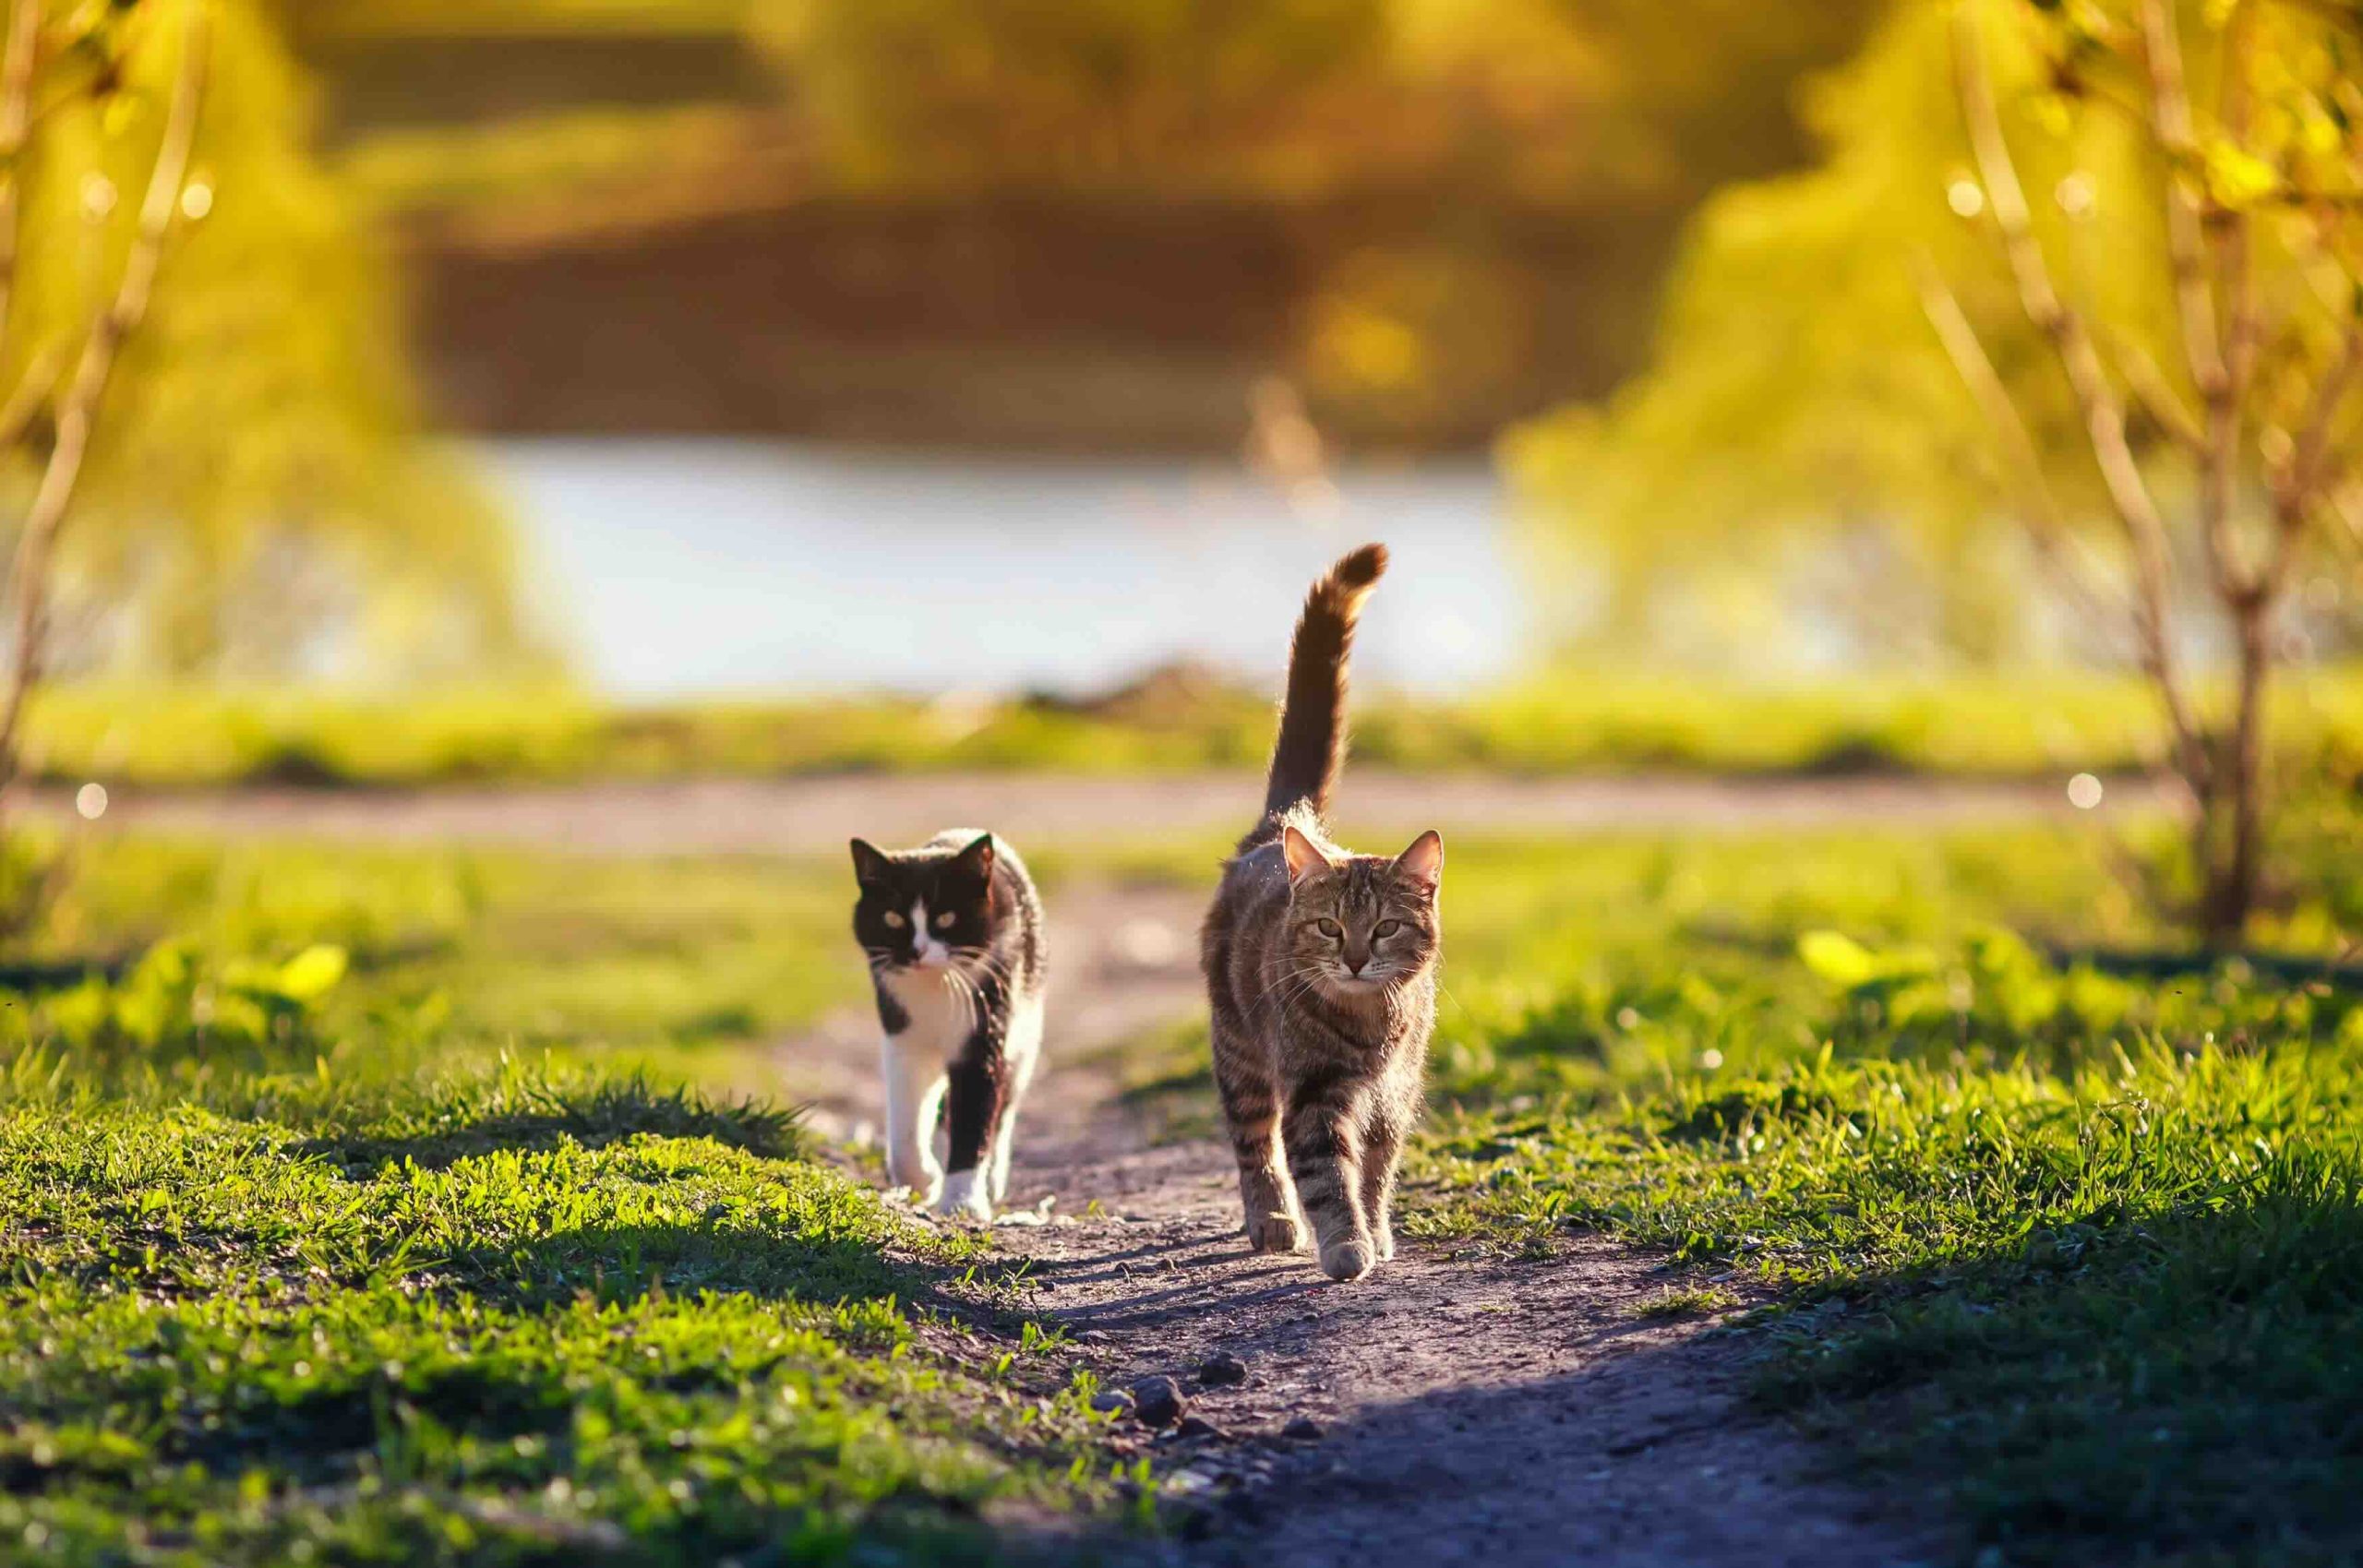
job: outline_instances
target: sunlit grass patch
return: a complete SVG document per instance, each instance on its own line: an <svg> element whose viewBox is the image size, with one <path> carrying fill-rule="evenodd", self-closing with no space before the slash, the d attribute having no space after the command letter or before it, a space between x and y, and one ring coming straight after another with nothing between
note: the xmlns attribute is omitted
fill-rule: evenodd
<svg viewBox="0 0 2363 1568"><path fill-rule="evenodd" d="M774 1117L590 1080L550 1083L511 1071L510 1082L354 1097L315 1083L254 1084L237 1110L62 1092L0 1104L0 1224L10 1263L0 1281L0 1532L65 1563L161 1553L212 1562L630 1560L692 1563L785 1541L798 1560L972 1561L991 1550L980 1512L1003 1498L1063 1508L1106 1497L1082 1392L1047 1383L1018 1340L1000 1367L969 1367L926 1349L914 1320L985 1255L979 1243L918 1225L828 1169L751 1148L785 1132ZM541 1119L526 1130L502 1120L519 1104Z"/></svg>
<svg viewBox="0 0 2363 1568"><path fill-rule="evenodd" d="M1727 1290L1712 1286L1690 1285L1668 1287L1635 1304L1630 1310L1631 1316L1645 1320L1686 1318L1710 1315L1727 1311L1740 1304L1738 1298Z"/></svg>
<svg viewBox="0 0 2363 1568"><path fill-rule="evenodd" d="M2008 1562L2339 1562L2363 1547L2363 1507L2348 1486L2363 1368L2363 1001L2347 976L2306 964L2199 960L2061 864L2057 839L2015 832L1916 845L1793 840L1786 866L1759 844L1666 848L1623 903L1595 891L1596 878L1637 869L1612 848L1552 859L1565 885L1531 893L1526 872L1461 856L1447 921L1501 884L1523 928L1498 931L1485 914L1446 973L1466 1005L1445 1008L1437 1053L1440 1113L1414 1158L1409 1232L1467 1249L1534 1256L1571 1228L1603 1229L1778 1295L1758 1315L1765 1394L1865 1458L1938 1490Z"/></svg>
<svg viewBox="0 0 2363 1568"><path fill-rule="evenodd" d="M750 1081L747 1064L768 1045L867 994L846 929L849 895L837 860L731 857L645 861L464 849L130 837L98 838L82 847L50 922L15 965L0 964L0 1062L44 1043L70 1049L77 1069L188 1084L233 1071L310 1071L318 1059L339 1081L403 1077L421 1063L489 1059L502 1051L651 1068L707 1082ZM342 955L343 970L316 995L291 998L278 983L286 964L330 949Z"/></svg>
<svg viewBox="0 0 2363 1568"><path fill-rule="evenodd" d="M676 1087L754 1060L766 1040L860 994L834 860L598 862L511 855L150 844L101 844L67 893L43 962L120 952L117 965L12 991L0 1020L0 1221L11 1256L0 1387L39 1393L0 1450L0 1540L28 1524L93 1559L131 1540L214 1562L378 1554L577 1560L644 1541L657 1561L707 1561L756 1530L832 1552L978 1550L978 1516L1014 1498L1063 1507L1106 1495L1088 1422L1019 1329L952 1351L930 1313L962 1302L1006 1312L992 1263L813 1164L792 1119L759 1102ZM1661 834L1457 838L1445 887L1446 945L1430 1131L1412 1158L1404 1231L1470 1253L1548 1259L1573 1226L1643 1239L1690 1265L1641 1311L1704 1317L1728 1287L1767 1350L1765 1391L1869 1460L1954 1499L2008 1561L2088 1561L2133 1540L2162 1562L2339 1560L2358 1538L2339 1476L2357 1401L2356 1181L2363 1008L2327 960L2357 896L2338 869L2264 928L2288 962L2198 959L2109 868L2115 850L2073 823L1918 835L1868 829L1689 840ZM1202 1024L1182 1023L1096 1061L1169 1133L1212 1126ZM1051 897L1083 877L1205 878L1219 844L1037 852ZM185 1346L222 1362L173 1384Z"/></svg>

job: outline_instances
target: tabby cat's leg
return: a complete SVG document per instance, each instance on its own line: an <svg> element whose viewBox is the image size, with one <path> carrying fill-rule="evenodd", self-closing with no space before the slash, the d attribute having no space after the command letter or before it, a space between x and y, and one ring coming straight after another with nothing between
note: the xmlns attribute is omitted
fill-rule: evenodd
<svg viewBox="0 0 2363 1568"><path fill-rule="evenodd" d="M1409 1127L1409 1109L1381 1098L1365 1119L1362 1139L1361 1178L1362 1206L1378 1260L1392 1260L1396 1250L1391 1220L1392 1203L1403 1140Z"/></svg>
<svg viewBox="0 0 2363 1568"><path fill-rule="evenodd" d="M1352 1089L1341 1075L1321 1072L1289 1086L1282 1130L1287 1159L1303 1210L1316 1236L1322 1270L1335 1280L1349 1281L1364 1275L1376 1262L1376 1250L1363 1213L1361 1184L1361 1113Z"/></svg>
<svg viewBox="0 0 2363 1568"><path fill-rule="evenodd" d="M1253 1251L1287 1252L1298 1249L1301 1239L1287 1168L1280 1156L1278 1105L1260 1046L1217 1025L1214 1036L1214 1059L1217 1083L1239 1170L1244 1232Z"/></svg>

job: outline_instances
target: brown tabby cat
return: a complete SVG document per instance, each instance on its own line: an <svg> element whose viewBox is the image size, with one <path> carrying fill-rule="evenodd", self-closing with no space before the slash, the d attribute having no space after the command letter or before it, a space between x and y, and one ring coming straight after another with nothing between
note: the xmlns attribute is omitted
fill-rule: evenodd
<svg viewBox="0 0 2363 1568"><path fill-rule="evenodd" d="M1348 656L1360 604L1386 567L1385 547L1372 544L1344 557L1312 589L1297 628L1263 818L1230 859L1202 933L1202 959L1210 994L1215 1074L1239 1165L1247 1238L1257 1251L1290 1251L1301 1243L1297 1211L1312 1223L1323 1272L1340 1282L1359 1278L1394 1252L1390 1208L1401 1143L1417 1117L1433 1013L1443 844L1431 831L1394 859L1352 855L1331 844L1321 820L1342 760Z"/></svg>

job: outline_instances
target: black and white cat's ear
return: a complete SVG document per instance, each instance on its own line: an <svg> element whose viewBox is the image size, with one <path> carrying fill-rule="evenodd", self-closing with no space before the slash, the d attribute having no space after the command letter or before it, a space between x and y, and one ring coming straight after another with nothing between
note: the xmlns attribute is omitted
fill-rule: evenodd
<svg viewBox="0 0 2363 1568"><path fill-rule="evenodd" d="M1393 862L1393 870L1397 878L1418 888L1428 898L1434 897L1439 888L1444 859L1444 850L1440 835L1432 830L1421 834Z"/></svg>
<svg viewBox="0 0 2363 1568"><path fill-rule="evenodd" d="M956 858L955 864L981 879L990 880L997 856L997 847L992 834L987 832L966 846Z"/></svg>
<svg viewBox="0 0 2363 1568"><path fill-rule="evenodd" d="M886 856L861 838L857 837L850 840L852 860L858 881L864 884L884 881L887 878L891 864Z"/></svg>
<svg viewBox="0 0 2363 1568"><path fill-rule="evenodd" d="M1316 871L1333 868L1333 863L1323 849L1292 823L1284 827L1281 843L1291 884L1301 881Z"/></svg>

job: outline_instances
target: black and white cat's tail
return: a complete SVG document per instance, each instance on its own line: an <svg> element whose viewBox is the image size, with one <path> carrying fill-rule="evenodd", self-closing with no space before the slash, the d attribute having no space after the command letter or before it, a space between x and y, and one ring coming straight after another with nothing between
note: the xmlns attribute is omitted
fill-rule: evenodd
<svg viewBox="0 0 2363 1568"><path fill-rule="evenodd" d="M1350 647L1361 605L1387 567L1389 554L1382 544L1369 544L1342 557L1311 588L1294 633L1279 727L1268 776L1264 821L1266 827L1279 816L1305 804L1316 814L1325 812L1343 760L1347 736L1345 712Z"/></svg>

